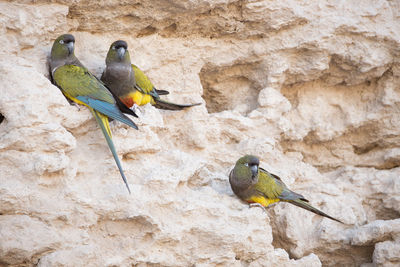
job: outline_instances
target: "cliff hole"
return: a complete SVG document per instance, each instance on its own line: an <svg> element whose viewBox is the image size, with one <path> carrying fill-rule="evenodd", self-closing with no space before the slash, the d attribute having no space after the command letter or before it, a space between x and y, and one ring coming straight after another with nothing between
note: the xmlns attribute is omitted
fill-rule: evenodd
<svg viewBox="0 0 400 267"><path fill-rule="evenodd" d="M0 124L3 122L4 118L3 114L0 113Z"/></svg>
<svg viewBox="0 0 400 267"><path fill-rule="evenodd" d="M261 62L256 62L252 63L243 63L220 67L214 66L211 64L207 64L200 70L200 78L203 88L203 98L206 102L206 107L209 113L214 113L226 110L235 110L246 114L258 107L257 98L258 100L259 91L266 85L266 76Z"/></svg>

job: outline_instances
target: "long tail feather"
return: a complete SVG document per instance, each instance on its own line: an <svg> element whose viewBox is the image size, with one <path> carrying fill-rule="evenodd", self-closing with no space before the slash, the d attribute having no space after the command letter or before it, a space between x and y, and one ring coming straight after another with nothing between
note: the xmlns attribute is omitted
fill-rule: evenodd
<svg viewBox="0 0 400 267"><path fill-rule="evenodd" d="M202 103L190 104L177 104L166 101L159 99L154 98L155 102L156 102L155 107L160 109L171 110L180 110L194 106L200 105Z"/></svg>
<svg viewBox="0 0 400 267"><path fill-rule="evenodd" d="M104 115L97 111L90 108L103 133L117 165L120 173L130 195L131 192L124 173L119 159L116 150L112 141L112 137L110 128L108 120L108 117Z"/></svg>
<svg viewBox="0 0 400 267"><path fill-rule="evenodd" d="M316 214L326 217L330 219L338 222L344 224L343 222L335 218L330 216L323 212L312 206L306 202L302 200L298 199L294 200L292 200L286 201L292 204L310 211Z"/></svg>

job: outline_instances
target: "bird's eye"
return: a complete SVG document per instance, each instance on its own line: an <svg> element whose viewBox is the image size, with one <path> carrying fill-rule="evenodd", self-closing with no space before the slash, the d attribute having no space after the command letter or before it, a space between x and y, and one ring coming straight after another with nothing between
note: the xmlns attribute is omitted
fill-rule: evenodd
<svg viewBox="0 0 400 267"><path fill-rule="evenodd" d="M62 40L59 41L60 44L64 44L64 41Z"/></svg>
<svg viewBox="0 0 400 267"><path fill-rule="evenodd" d="M112 49L115 50L117 48L114 46L112 46Z"/></svg>
<svg viewBox="0 0 400 267"><path fill-rule="evenodd" d="M243 164L247 167L250 165L247 163Z"/></svg>

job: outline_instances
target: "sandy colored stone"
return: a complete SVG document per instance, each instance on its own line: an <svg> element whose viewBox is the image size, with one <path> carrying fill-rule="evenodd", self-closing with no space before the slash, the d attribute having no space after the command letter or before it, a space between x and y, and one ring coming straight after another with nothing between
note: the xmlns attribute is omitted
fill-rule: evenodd
<svg viewBox="0 0 400 267"><path fill-rule="evenodd" d="M11 266L336 266L395 266L399 264L400 164L400 115L400 4L396 1L252 1L102 1L28 1L0 2L0 79L1 83L0 112L4 117L0 127L0 265ZM70 31L76 38L76 56L97 76L101 75L109 45L117 39L127 40L132 59L151 79L157 88L171 91L164 99L180 103L203 103L198 106L179 112L159 110L149 105L140 108L140 118L132 118L139 127L138 131L116 121L110 122L114 142L133 193L128 194L102 134L87 108L70 105L58 88L50 83L47 62L53 40L59 35ZM285 203L279 203L266 209L252 208L235 197L229 186L228 175L236 160L245 153L259 155L262 166L276 174L293 190L304 195L315 206L343 221L343 225Z"/></svg>
<svg viewBox="0 0 400 267"><path fill-rule="evenodd" d="M21 214L19 215L2 215L0 219L0 234L1 238L0 249L0 264L15 265L25 264L28 262L33 262L30 264L35 264L42 256L60 247L60 238L56 230L52 227L50 227L36 218Z"/></svg>

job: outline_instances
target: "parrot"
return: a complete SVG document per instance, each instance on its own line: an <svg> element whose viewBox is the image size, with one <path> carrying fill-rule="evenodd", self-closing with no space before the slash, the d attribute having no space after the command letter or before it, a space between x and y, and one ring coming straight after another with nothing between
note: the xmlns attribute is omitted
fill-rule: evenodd
<svg viewBox="0 0 400 267"><path fill-rule="evenodd" d="M135 65L131 63L130 55L128 50L128 46L126 42L122 40L118 40L111 44L106 59L106 67L102 74L101 79L114 94L119 97L122 102L129 108L131 108L135 105L140 106L149 103L160 109L173 110L180 110L201 104L202 103L190 104L176 104L160 99L160 95L166 95L170 93L165 90L160 90L156 89L148 77Z"/></svg>
<svg viewBox="0 0 400 267"><path fill-rule="evenodd" d="M74 53L75 37L70 34L63 34L54 41L51 51L50 62L50 69L52 81L62 92L67 98L75 103L87 106L95 118L103 133L116 163L120 173L129 193L131 193L126 177L124 173L113 143L111 131L108 118L117 120L126 124L134 129L138 129L137 125L122 112L129 114L136 117L138 117L134 112L123 105L118 98L114 96L102 82L92 74L88 70L77 58Z"/></svg>
<svg viewBox="0 0 400 267"><path fill-rule="evenodd" d="M302 195L289 190L282 180L277 176L260 167L259 166L259 160L256 156L250 155L245 155L238 160L229 175L229 182L234 193L241 199L248 203L256 203L256 205L260 205L264 208L273 203L281 201L287 202L317 214L338 222L343 223L342 221L332 217L312 206L308 202Z"/></svg>

